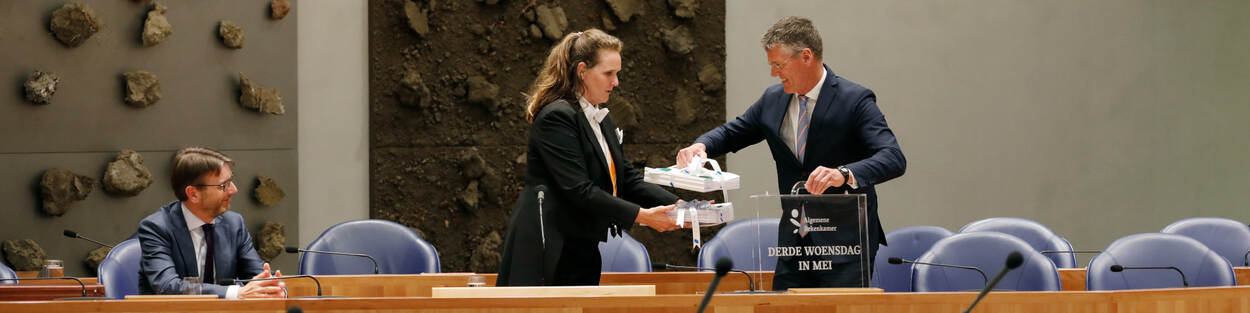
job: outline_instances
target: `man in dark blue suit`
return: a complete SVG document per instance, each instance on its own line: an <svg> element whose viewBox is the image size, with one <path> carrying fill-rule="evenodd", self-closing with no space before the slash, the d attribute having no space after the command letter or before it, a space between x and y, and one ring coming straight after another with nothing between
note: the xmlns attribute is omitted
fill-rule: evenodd
<svg viewBox="0 0 1250 313"><path fill-rule="evenodd" d="M245 285L222 286L215 282L224 279L270 278L270 267L260 259L241 215L229 211L230 197L239 191L234 184L231 167L235 164L230 158L214 150L193 147L179 150L174 157L171 184L178 199L164 206L142 220L137 235L140 240L142 255L139 285L142 294L183 294L183 277L200 277L202 282L199 286L202 293L230 299L277 297L285 297L285 285L279 280L249 282ZM273 276L282 276L279 271Z"/></svg>
<svg viewBox="0 0 1250 313"><path fill-rule="evenodd" d="M776 164L779 191L787 194L795 183L806 180L805 189L812 194L859 193L868 195L868 232L870 241L862 251L869 254L870 260L867 265L870 271L878 244L887 244L878 216L875 186L904 174L906 162L894 135L877 105L873 91L835 75L822 61L823 42L811 21L800 17L786 17L771 26L761 39L771 67L771 75L781 79L781 84L772 86L741 116L698 137L694 144L679 151L676 163L682 168L695 156L717 156L736 151L766 140ZM773 289L783 290L791 287L858 286L861 275L858 262L838 264L835 278L815 278L803 275L787 275L783 273L796 270L779 261Z"/></svg>

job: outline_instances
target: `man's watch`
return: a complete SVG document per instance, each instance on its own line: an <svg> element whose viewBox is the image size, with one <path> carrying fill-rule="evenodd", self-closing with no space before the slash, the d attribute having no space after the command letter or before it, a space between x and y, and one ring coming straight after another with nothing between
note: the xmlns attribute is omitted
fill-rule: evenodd
<svg viewBox="0 0 1250 313"><path fill-rule="evenodd" d="M857 186L852 185L852 176L851 172L847 167L843 166L839 166L837 169L842 175L844 178L844 185L849 186L852 188L857 188Z"/></svg>

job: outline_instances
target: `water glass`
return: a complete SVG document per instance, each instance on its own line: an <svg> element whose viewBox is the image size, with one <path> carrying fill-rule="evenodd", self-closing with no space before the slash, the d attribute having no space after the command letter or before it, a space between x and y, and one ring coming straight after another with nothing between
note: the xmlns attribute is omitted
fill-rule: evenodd
<svg viewBox="0 0 1250 313"><path fill-rule="evenodd" d="M480 275L470 275L467 280L467 287L484 287L486 284L484 276Z"/></svg>
<svg viewBox="0 0 1250 313"><path fill-rule="evenodd" d="M182 277L182 294L187 295L198 295L202 293L201 277Z"/></svg>
<svg viewBox="0 0 1250 313"><path fill-rule="evenodd" d="M43 266L39 274L39 277L63 277L64 275L63 262L60 260L53 260L49 259L44 261Z"/></svg>

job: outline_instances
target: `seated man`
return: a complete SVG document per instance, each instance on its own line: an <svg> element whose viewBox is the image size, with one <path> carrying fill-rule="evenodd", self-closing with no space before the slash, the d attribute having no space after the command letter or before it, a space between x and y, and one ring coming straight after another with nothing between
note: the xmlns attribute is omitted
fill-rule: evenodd
<svg viewBox="0 0 1250 313"><path fill-rule="evenodd" d="M171 185L178 200L169 203L141 221L137 235L140 241L142 252L139 287L142 294L182 294L182 277L201 277L201 292L229 299L279 297L285 297L285 284L278 280L249 282L245 285L222 286L215 282L224 279L270 278L269 264L262 262L254 248L252 239L240 214L229 211L230 197L239 191L233 182L231 167L235 162L220 152L204 148L193 147L179 150L174 157ZM273 276L280 277L280 271Z"/></svg>

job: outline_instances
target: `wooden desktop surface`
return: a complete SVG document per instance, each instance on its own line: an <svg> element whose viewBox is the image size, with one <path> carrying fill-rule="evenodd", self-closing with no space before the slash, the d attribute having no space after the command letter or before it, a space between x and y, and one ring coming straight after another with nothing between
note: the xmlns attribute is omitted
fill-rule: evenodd
<svg viewBox="0 0 1250 313"><path fill-rule="evenodd" d="M251 312L280 312L295 306L309 312L335 311L340 312L554 312L677 312L688 313L694 311L702 298L701 294L606 297L532 297L440 299L420 297L229 300L112 301L34 301L0 302L0 312L176 312L180 311ZM994 292L984 299L974 312L1075 312L1107 313L1120 312L1250 312L1250 286L1222 287L1091 292ZM710 303L708 312L722 313L787 312L960 312L978 295L973 292L953 292L949 293L884 293L807 295L785 294L717 294Z"/></svg>

